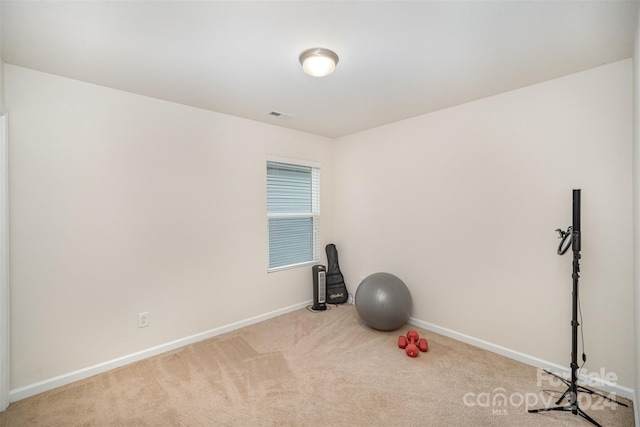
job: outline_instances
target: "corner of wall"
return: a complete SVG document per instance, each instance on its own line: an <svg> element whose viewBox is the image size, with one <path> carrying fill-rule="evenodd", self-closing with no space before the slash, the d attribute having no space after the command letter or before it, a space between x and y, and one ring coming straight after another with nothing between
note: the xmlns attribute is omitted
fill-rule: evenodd
<svg viewBox="0 0 640 427"><path fill-rule="evenodd" d="M8 139L7 127L8 125L7 115L0 112L0 361L0 411L4 411L8 407L9 403L10 372L9 357L9 320L10 300L9 296L8 251Z"/></svg>
<svg viewBox="0 0 640 427"><path fill-rule="evenodd" d="M637 260L638 254L640 254L640 118L640 9L638 12L633 55L633 116L632 120L633 126L632 170L633 206L633 250L634 254L633 277L634 299L634 323L635 355L635 378L633 399L635 416L635 423L636 427L640 427L640 413L638 409L638 392L640 389L640 264Z"/></svg>

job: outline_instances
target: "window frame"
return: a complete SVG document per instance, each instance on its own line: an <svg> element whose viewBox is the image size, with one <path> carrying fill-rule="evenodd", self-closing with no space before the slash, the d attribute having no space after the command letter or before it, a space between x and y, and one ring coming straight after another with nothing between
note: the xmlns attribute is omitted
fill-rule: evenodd
<svg viewBox="0 0 640 427"><path fill-rule="evenodd" d="M295 268L316 264L320 261L320 184L320 175L321 163L314 161L283 157L279 156L267 155L265 166L265 186L266 198L265 203L267 230L267 272L270 273ZM268 171L270 163L278 163L288 165L295 167L307 167L311 168L311 173L312 185L310 197L311 197L311 212L295 213L269 212L268 205L269 200L268 195L269 184L268 179ZM270 219L275 219L277 218L311 218L312 222L311 259L307 261L271 267L270 264L271 254Z"/></svg>

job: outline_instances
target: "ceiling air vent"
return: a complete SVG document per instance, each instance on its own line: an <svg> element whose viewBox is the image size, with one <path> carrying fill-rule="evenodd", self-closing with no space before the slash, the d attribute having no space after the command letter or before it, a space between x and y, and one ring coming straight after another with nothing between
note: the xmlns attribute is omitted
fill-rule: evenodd
<svg viewBox="0 0 640 427"><path fill-rule="evenodd" d="M290 115L285 113L274 111L272 111L267 114L268 115L272 117L276 117L280 119L287 120L292 118L294 117Z"/></svg>

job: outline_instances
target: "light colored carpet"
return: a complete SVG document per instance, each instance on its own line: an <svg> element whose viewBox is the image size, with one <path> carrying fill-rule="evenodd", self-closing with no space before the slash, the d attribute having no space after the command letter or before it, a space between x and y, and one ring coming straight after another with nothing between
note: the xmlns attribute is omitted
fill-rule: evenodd
<svg viewBox="0 0 640 427"><path fill-rule="evenodd" d="M342 305L320 313L300 310L170 352L14 403L0 415L0 426L388 426L589 426L588 422L569 412L526 413L527 402L537 408L556 399L543 390L553 388L560 394L567 388L561 384L555 387L532 367L442 336L406 325L396 332L379 332L366 327L359 318L354 306ZM582 408L603 426L633 426L633 408L628 400L629 407L604 405L596 399L583 399ZM413 328L429 340L429 352L410 359L397 345L397 336Z"/></svg>

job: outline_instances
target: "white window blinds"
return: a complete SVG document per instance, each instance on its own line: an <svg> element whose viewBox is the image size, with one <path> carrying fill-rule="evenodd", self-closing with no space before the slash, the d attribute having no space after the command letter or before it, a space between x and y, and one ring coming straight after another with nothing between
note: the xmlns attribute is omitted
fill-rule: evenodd
<svg viewBox="0 0 640 427"><path fill-rule="evenodd" d="M315 167L268 161L267 166L267 207L269 242L269 270L273 270L313 262L319 259L318 243L319 221L319 169Z"/></svg>

